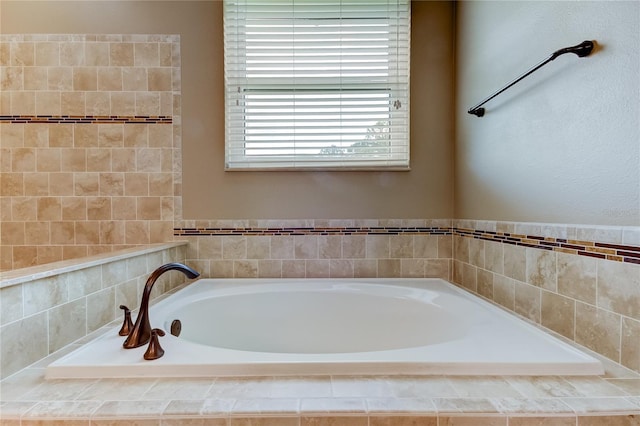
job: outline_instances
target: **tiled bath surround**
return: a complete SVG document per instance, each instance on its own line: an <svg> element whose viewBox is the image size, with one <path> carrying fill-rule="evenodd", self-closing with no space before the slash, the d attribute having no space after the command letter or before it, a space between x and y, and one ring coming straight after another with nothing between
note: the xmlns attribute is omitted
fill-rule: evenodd
<svg viewBox="0 0 640 426"><path fill-rule="evenodd" d="M578 226L455 220L453 282L462 286L522 316L635 371L640 373L640 255L640 227L582 227Z"/></svg>
<svg viewBox="0 0 640 426"><path fill-rule="evenodd" d="M190 242L187 259L206 276L220 278L302 278L405 277L410 278L433 277L450 280L452 261L452 244L450 220L360 220L214 221L185 221L175 232L176 238L185 239Z"/></svg>
<svg viewBox="0 0 640 426"><path fill-rule="evenodd" d="M0 196L0 272L85 256L130 246L168 241L172 239L173 221L180 208L181 179L180 98L180 58L179 35L11 35L1 34L0 40L0 178L2 185Z"/></svg>
<svg viewBox="0 0 640 426"><path fill-rule="evenodd" d="M123 315L119 307L122 303L133 310L138 307L144 285L150 273L165 262L185 262L186 244L175 242L119 251L71 261L65 261L4 273L0 282L0 378L4 378L93 332ZM163 275L156 283L153 290L153 298L184 283L184 275L169 273Z"/></svg>
<svg viewBox="0 0 640 426"><path fill-rule="evenodd" d="M640 228L563 225L457 220L305 220L296 221L187 221L175 230L175 236L189 240L188 261L208 277L234 278L401 277L438 277L454 282L521 316L640 373Z"/></svg>

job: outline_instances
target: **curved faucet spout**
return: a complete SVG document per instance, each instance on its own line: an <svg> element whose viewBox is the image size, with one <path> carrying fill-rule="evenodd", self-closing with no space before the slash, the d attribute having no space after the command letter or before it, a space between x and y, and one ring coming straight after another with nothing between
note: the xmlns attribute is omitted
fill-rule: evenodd
<svg viewBox="0 0 640 426"><path fill-rule="evenodd" d="M184 264L178 263L169 263L161 266L152 272L147 280L144 288L138 315L135 323L131 331L123 344L124 348L129 349L138 347L148 343L151 337L151 332L152 328L150 324L148 312L149 308L149 302L151 291L157 279L166 272L172 270L178 270L191 279L197 278L200 274Z"/></svg>

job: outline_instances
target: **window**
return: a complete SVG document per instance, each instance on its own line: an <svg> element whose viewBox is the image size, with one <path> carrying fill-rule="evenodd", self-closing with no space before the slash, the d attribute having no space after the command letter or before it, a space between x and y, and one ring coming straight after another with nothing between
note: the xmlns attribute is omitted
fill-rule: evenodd
<svg viewBox="0 0 640 426"><path fill-rule="evenodd" d="M410 0L224 0L226 170L285 169L409 169L409 40Z"/></svg>

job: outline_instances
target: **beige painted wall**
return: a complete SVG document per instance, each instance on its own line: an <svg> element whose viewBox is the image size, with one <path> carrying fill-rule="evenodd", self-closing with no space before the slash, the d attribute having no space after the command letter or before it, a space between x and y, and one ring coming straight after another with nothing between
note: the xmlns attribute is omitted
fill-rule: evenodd
<svg viewBox="0 0 640 426"><path fill-rule="evenodd" d="M411 172L224 172L223 59L221 3L217 1L105 1L63 2L1 1L0 6L0 28L3 33L108 33L180 34L182 59L183 175L183 210L185 219L208 219L375 218L450 218L453 214L453 168L452 157L453 119L453 5L448 2L414 2L412 15Z"/></svg>
<svg viewBox="0 0 640 426"><path fill-rule="evenodd" d="M640 3L612 1L581 2L493 1L464 1L457 4L457 79L455 179L456 217L473 219L613 225L640 225L640 36ZM479 118L465 113L468 109L560 48L577 44L587 39L597 41L599 47L591 56L581 59L571 53L560 57L488 103L485 117Z"/></svg>

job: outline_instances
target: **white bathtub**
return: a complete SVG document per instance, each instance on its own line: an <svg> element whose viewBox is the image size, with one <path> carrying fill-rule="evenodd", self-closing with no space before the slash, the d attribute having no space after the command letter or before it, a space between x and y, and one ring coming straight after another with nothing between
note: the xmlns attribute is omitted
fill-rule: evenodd
<svg viewBox="0 0 640 426"><path fill-rule="evenodd" d="M118 327L48 366L46 378L254 376L259 375L391 375L395 374L472 375L583 375L604 374L599 361L492 305L444 281L436 279L358 279L258 280L201 279L155 305L150 314L152 327L163 327L168 334L159 340L165 351L164 357L153 361L142 360L145 347L127 350L122 348L123 337L117 335ZM180 338L169 334L171 322L178 318L182 324Z"/></svg>

